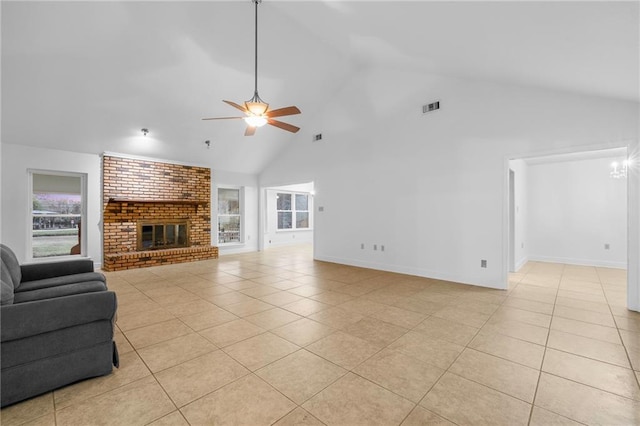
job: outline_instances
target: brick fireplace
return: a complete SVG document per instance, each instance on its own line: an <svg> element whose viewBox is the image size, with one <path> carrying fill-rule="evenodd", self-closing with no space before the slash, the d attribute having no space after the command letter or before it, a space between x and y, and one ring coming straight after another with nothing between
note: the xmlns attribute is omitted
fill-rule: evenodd
<svg viewBox="0 0 640 426"><path fill-rule="evenodd" d="M211 246L211 209L210 204L211 172L206 168L122 157L104 154L103 159L103 270L110 271L215 258L218 258L218 248Z"/></svg>

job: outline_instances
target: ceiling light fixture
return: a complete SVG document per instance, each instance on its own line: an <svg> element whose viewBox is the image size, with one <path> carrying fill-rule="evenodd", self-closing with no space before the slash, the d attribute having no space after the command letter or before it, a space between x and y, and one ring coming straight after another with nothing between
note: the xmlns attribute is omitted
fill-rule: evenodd
<svg viewBox="0 0 640 426"><path fill-rule="evenodd" d="M146 135L147 137L147 135L149 132L150 131L146 128L142 128L141 131L145 137Z"/></svg>
<svg viewBox="0 0 640 426"><path fill-rule="evenodd" d="M250 126L259 127L263 126L267 121L264 115L268 109L269 105L260 98L258 92L257 80L258 72L258 4L260 4L262 0L252 0L255 6L254 47L255 45L254 54L254 96L249 100L244 102L245 108L252 114L244 118L245 122Z"/></svg>

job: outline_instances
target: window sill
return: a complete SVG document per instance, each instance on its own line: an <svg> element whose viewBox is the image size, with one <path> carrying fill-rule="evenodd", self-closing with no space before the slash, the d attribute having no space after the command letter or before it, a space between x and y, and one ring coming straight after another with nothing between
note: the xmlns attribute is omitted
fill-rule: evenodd
<svg viewBox="0 0 640 426"><path fill-rule="evenodd" d="M302 228L300 229L280 229L276 230L276 233L281 233L298 232L302 232L313 231L313 228Z"/></svg>

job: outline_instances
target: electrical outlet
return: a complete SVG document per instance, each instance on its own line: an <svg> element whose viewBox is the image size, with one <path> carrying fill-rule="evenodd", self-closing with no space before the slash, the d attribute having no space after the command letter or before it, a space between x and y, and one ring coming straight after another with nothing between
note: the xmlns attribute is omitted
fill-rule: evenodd
<svg viewBox="0 0 640 426"><path fill-rule="evenodd" d="M610 245L609 243L605 243L604 245L604 249L606 250L610 250Z"/></svg>
<svg viewBox="0 0 640 426"><path fill-rule="evenodd" d="M481 260L481 268L487 268L487 260Z"/></svg>
<svg viewBox="0 0 640 426"><path fill-rule="evenodd" d="M365 249L365 244L363 243L361 243L361 249Z"/></svg>
<svg viewBox="0 0 640 426"><path fill-rule="evenodd" d="M380 246L381 251L385 252L383 251L385 251L385 246L383 245Z"/></svg>
<svg viewBox="0 0 640 426"><path fill-rule="evenodd" d="M319 212L323 212L324 211L324 207L323 206L319 206L318 209Z"/></svg>
<svg viewBox="0 0 640 426"><path fill-rule="evenodd" d="M521 246L521 248L524 248L524 244L522 241Z"/></svg>
<svg viewBox="0 0 640 426"><path fill-rule="evenodd" d="M377 251L377 246L375 243L373 246L373 250L376 251Z"/></svg>

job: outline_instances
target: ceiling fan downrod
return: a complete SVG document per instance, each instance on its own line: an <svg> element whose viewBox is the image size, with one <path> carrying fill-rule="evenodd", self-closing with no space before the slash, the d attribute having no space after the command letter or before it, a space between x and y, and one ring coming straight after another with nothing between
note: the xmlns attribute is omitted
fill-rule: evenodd
<svg viewBox="0 0 640 426"><path fill-rule="evenodd" d="M254 35L254 47L255 45L254 54L254 95L250 100L246 102L247 104L252 103L258 103L268 105L267 103L262 100L259 96L258 91L258 6L263 0L251 0L255 5L255 12Z"/></svg>

